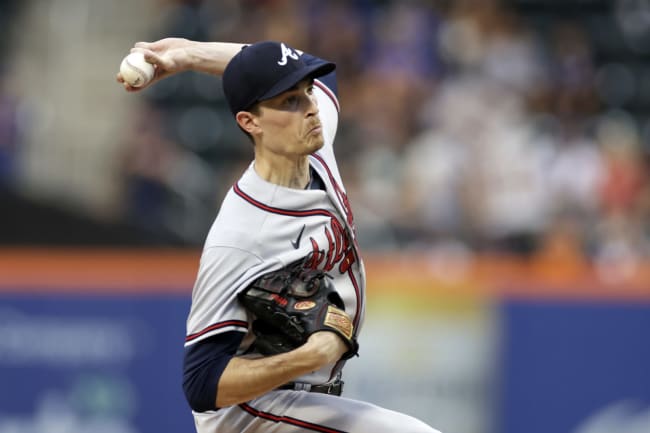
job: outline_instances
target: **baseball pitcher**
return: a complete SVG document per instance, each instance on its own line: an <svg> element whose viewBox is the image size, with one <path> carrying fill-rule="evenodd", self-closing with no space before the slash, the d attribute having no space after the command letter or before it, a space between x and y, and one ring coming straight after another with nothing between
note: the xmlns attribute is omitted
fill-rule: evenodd
<svg viewBox="0 0 650 433"><path fill-rule="evenodd" d="M151 43L137 42L131 52L141 52L155 68L154 79L142 88L131 87L118 72L117 80L130 92L136 92L172 74L188 70L222 75L224 93L237 126L251 139L255 158L228 192L205 241L187 323L183 386L199 433L277 433L322 432L386 433L390 432L433 433L437 431L410 416L341 396L343 388L342 372L345 362L359 353L358 336L363 326L365 302L365 272L357 243L353 213L334 157L333 143L337 127L339 107L335 77L335 65L276 41L245 44L195 42L183 39L169 38Z"/></svg>

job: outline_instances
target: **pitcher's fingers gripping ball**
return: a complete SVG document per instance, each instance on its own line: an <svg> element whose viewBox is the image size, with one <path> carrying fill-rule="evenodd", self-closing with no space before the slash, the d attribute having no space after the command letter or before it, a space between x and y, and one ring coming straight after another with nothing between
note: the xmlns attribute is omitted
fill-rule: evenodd
<svg viewBox="0 0 650 433"><path fill-rule="evenodd" d="M315 332L325 330L334 332L341 337L348 347L348 352L342 356L345 360L357 354L359 345L353 335L353 325L351 319L344 310L343 301L331 282L331 278L321 270L304 269L301 261L281 269L264 275L256 280L248 287L238 294L238 298L248 311L254 314L256 319L253 323L253 331L257 337L253 345L261 354L270 355L287 352L304 344L309 336Z"/></svg>
<svg viewBox="0 0 650 433"><path fill-rule="evenodd" d="M141 87L147 84L153 79L155 70L153 65L145 60L144 54L139 52L133 52L126 56L122 61L120 67L120 73L124 81L132 87Z"/></svg>

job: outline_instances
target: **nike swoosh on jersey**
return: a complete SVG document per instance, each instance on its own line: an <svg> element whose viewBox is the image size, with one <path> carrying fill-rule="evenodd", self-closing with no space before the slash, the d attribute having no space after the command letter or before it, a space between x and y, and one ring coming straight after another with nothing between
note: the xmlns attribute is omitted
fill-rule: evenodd
<svg viewBox="0 0 650 433"><path fill-rule="evenodd" d="M306 225L303 225L302 229L300 231L296 240L297 241L293 241L292 239L291 244L293 245L294 249L298 249L300 245L301 238L305 229Z"/></svg>

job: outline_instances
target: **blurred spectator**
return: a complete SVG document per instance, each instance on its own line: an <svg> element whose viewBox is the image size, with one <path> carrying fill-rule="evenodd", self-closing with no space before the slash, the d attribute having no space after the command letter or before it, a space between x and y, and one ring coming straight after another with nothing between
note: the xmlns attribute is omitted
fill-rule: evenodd
<svg viewBox="0 0 650 433"><path fill-rule="evenodd" d="M634 121L620 112L603 116L598 126L597 138L603 151L604 163L603 176L599 191L600 207L600 220L595 232L595 256L600 266L613 282L630 277L639 259L650 250L650 240L647 233L648 225L645 209L649 185L647 172L641 154L638 129Z"/></svg>
<svg viewBox="0 0 650 433"><path fill-rule="evenodd" d="M553 210L555 214L563 214L570 213L581 219L583 223L593 219L598 211L599 201L599 188L602 181L604 170L603 157L596 142L588 135L583 124L575 122L562 122L550 117L542 126L555 148L553 159L547 175L548 188L553 198Z"/></svg>
<svg viewBox="0 0 650 433"><path fill-rule="evenodd" d="M546 186L546 174L552 150L544 140L538 140L531 121L524 111L520 95L510 93L493 83L484 86L478 97L484 111L480 122L475 123L475 131L469 146L470 159L467 175L464 180L464 193L468 228L478 242L477 246L491 250L529 254L536 248L536 240L548 219L551 201Z"/></svg>
<svg viewBox="0 0 650 433"><path fill-rule="evenodd" d="M604 216L615 214L631 215L635 208L648 181L644 166L639 143L639 137L636 125L632 120L620 115L611 115L603 117L598 127L598 138L603 154L605 167L600 192L601 205Z"/></svg>

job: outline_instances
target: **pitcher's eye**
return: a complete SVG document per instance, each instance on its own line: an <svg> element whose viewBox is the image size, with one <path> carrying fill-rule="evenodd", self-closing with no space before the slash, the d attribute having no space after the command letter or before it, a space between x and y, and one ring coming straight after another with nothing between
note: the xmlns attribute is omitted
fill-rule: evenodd
<svg viewBox="0 0 650 433"><path fill-rule="evenodd" d="M289 96L285 99L284 104L289 107L292 107L298 104L299 100L299 98L295 95L291 95L293 96Z"/></svg>

